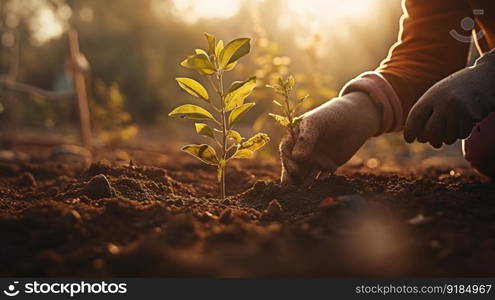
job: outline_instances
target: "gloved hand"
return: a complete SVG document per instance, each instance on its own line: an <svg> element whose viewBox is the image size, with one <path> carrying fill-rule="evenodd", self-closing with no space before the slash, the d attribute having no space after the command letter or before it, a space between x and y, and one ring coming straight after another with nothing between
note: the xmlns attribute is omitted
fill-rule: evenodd
<svg viewBox="0 0 495 300"><path fill-rule="evenodd" d="M321 171L329 173L334 172L338 166L342 165L351 158L364 143L368 139L377 133L380 127L380 112L368 95L360 92L352 92L339 98L335 98L308 112L303 115L295 134L295 141L288 132L280 144L281 159L283 164L282 171L282 182L287 182L308 187L314 180L316 175Z"/></svg>
<svg viewBox="0 0 495 300"><path fill-rule="evenodd" d="M474 125L495 110L495 52L486 54L479 59L474 66L466 68L442 80L429 89L418 101L410 111L405 125L404 136L407 142L412 143L416 138L420 142L428 142L435 148L441 147L442 143L451 144L457 140L468 137Z"/></svg>

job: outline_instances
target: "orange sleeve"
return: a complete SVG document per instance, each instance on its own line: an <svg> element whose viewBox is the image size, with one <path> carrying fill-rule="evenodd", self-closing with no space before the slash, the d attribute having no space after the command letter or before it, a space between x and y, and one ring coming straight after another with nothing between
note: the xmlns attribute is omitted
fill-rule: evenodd
<svg viewBox="0 0 495 300"><path fill-rule="evenodd" d="M469 43L459 41L453 38L450 33L451 30L460 30L460 21L466 17L472 17L472 11L467 1L463 0L403 0L404 13L401 19L401 28L398 41L390 50L388 57L384 60L376 71L391 85L402 107L402 112L400 128L402 128L408 113L416 101L435 83L466 66L469 47Z"/></svg>

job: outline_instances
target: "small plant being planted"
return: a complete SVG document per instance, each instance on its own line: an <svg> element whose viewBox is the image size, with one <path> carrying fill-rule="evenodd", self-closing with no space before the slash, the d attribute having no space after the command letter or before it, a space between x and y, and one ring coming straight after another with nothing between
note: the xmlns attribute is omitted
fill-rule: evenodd
<svg viewBox="0 0 495 300"><path fill-rule="evenodd" d="M306 95L300 99L294 100L290 100L291 92L293 91L295 84L295 79L291 74L285 78L279 78L278 83L274 85L267 85L267 87L272 88L276 93L282 97L282 100L273 100L274 104L279 107L282 113L278 114L269 113L269 115L275 119L278 123L288 129L293 139L296 137L295 129L297 125L301 118L296 116L297 111L297 107L303 103L310 95Z"/></svg>
<svg viewBox="0 0 495 300"><path fill-rule="evenodd" d="M200 74L206 76L217 96L213 100L205 87L195 80L190 78L176 78L179 86L191 95L200 99L204 104L208 105L212 112L200 106L193 104L185 104L178 107L169 113L169 116L176 116L189 119L199 120L210 123L195 123L196 133L212 140L214 146L207 144L192 144L184 146L182 150L192 155L207 164L217 166L217 175L221 190L221 200L225 199L225 169L229 161L236 158L251 158L255 152L265 145L269 140L268 134L258 133L246 140L238 131L234 130L234 125L256 104L251 102L244 102L256 86L256 77L251 77L246 80L233 82L227 90L225 90L223 77L224 73L235 68L239 59L250 52L250 38L238 38L225 45L222 40L216 42L216 38L212 34L205 33L208 44L208 50L196 49L195 54L188 57L181 62L181 66L196 71Z"/></svg>

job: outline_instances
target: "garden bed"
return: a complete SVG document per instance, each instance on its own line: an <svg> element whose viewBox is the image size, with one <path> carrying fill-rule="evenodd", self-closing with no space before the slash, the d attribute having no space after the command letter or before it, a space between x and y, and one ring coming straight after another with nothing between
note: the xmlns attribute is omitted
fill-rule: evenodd
<svg viewBox="0 0 495 300"><path fill-rule="evenodd" d="M345 168L329 178L315 183L309 191L279 184L278 179L280 166L274 162L243 161L234 163L227 169L227 200L219 201L215 170L182 153L163 154L154 152L111 150L106 161L98 162L44 159L43 151L30 148L24 161L0 163L0 276L9 276L495 276L495 185L483 182L469 169L435 168L391 173L379 168L372 170L363 167Z"/></svg>

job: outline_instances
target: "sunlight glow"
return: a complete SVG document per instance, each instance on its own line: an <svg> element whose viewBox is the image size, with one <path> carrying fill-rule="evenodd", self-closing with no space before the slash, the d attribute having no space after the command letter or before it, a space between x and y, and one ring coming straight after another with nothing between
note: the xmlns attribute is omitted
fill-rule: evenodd
<svg viewBox="0 0 495 300"><path fill-rule="evenodd" d="M288 0L288 6L291 11L297 15L304 17L314 23L325 24L334 24L350 18L356 19L364 17L369 14L373 4L373 0L348 0L344 1L338 0Z"/></svg>
<svg viewBox="0 0 495 300"><path fill-rule="evenodd" d="M38 11L37 18L33 19L31 26L34 31L34 38L36 42L41 43L61 35L63 32L63 27L60 21L54 13L48 8L44 7Z"/></svg>
<svg viewBox="0 0 495 300"><path fill-rule="evenodd" d="M174 0L173 2L176 10L186 21L190 22L194 22L201 18L226 18L230 17L234 15L239 11L240 7L240 0L207 0L209 1L201 0Z"/></svg>
<svg viewBox="0 0 495 300"><path fill-rule="evenodd" d="M344 1L340 0L285 0L288 9L287 13L279 15L279 24L283 27L290 27L294 22L293 18L296 17L298 23L308 27L316 27L324 25L335 25L348 20L358 21L367 15L374 4L375 0L348 0ZM228 18L233 16L240 10L241 0L173 0L175 11L177 15L187 22L193 23L202 18ZM253 3L259 3L262 1L256 0L249 0Z"/></svg>

